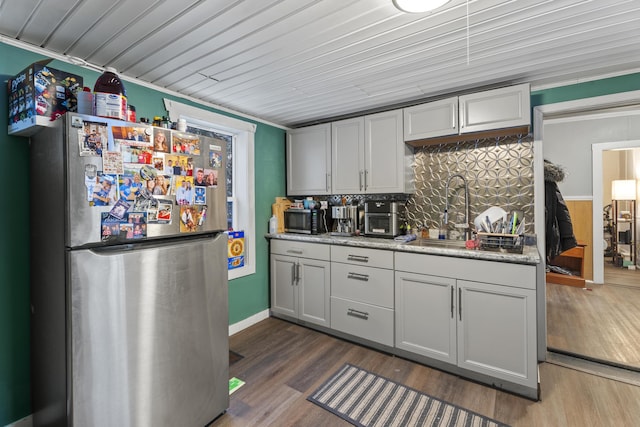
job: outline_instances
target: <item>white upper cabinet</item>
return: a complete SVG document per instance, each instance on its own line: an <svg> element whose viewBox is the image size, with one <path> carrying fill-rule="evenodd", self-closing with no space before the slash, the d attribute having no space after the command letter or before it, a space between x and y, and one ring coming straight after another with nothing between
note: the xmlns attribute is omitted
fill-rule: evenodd
<svg viewBox="0 0 640 427"><path fill-rule="evenodd" d="M409 141L458 134L458 96L405 108L403 111L404 117L404 140Z"/></svg>
<svg viewBox="0 0 640 427"><path fill-rule="evenodd" d="M365 125L364 116L335 122L331 123L332 133L332 170L335 171L332 175L332 189L335 194L359 194L364 192L364 175Z"/></svg>
<svg viewBox="0 0 640 427"><path fill-rule="evenodd" d="M530 105L530 88L529 83L466 95L459 96L460 122L460 133L466 133L513 127L530 125L531 120Z"/></svg>
<svg viewBox="0 0 640 427"><path fill-rule="evenodd" d="M404 121L404 141L412 141L469 133L523 126L529 126L531 122L530 103L530 84L522 84L457 97L453 97L409 107L403 109Z"/></svg>
<svg viewBox="0 0 640 427"><path fill-rule="evenodd" d="M406 173L411 170L410 163L413 153L412 148L406 145L403 140L403 123L402 110L396 110L365 116L365 171L364 175L365 193L401 193L410 192L410 174Z"/></svg>
<svg viewBox="0 0 640 427"><path fill-rule="evenodd" d="M288 196L301 195L326 195L331 193L331 124L323 124L297 129L287 132L286 150L287 154L287 192Z"/></svg>
<svg viewBox="0 0 640 427"><path fill-rule="evenodd" d="M411 177L407 172L412 155L412 149L403 142L403 134L402 110L394 110L336 122L332 123L332 143L333 159L332 168L333 172L332 187L334 194L395 193L411 192Z"/></svg>

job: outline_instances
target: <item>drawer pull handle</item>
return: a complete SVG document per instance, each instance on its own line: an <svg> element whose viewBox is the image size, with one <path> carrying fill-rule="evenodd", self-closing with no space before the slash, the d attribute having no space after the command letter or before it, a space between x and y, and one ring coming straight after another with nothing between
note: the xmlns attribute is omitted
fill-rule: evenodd
<svg viewBox="0 0 640 427"><path fill-rule="evenodd" d="M348 273L348 278L351 279L363 281L368 281L369 279L369 275L360 274L351 272Z"/></svg>
<svg viewBox="0 0 640 427"><path fill-rule="evenodd" d="M303 251L298 249L288 249L286 252L288 253L299 254L299 255L303 254Z"/></svg>
<svg viewBox="0 0 640 427"><path fill-rule="evenodd" d="M347 315L366 320L368 320L369 314L369 313L364 312L349 308L347 312Z"/></svg>
<svg viewBox="0 0 640 427"><path fill-rule="evenodd" d="M347 259L350 261L354 261L368 263L369 257L367 256L352 255L348 255Z"/></svg>

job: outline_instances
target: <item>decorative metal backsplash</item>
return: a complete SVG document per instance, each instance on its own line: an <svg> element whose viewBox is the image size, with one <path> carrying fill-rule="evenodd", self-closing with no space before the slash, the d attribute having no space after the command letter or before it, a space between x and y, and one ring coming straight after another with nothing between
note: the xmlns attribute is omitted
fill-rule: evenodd
<svg viewBox="0 0 640 427"><path fill-rule="evenodd" d="M416 150L413 167L415 174L415 194L409 197L406 204L406 220L414 227L420 225L433 228L441 225L445 204L445 187L448 177L454 174L460 174L465 177L469 187L470 209L470 223L480 213L492 206L498 206L507 211L518 210L523 211L526 221L526 233L533 233L534 203L533 155L533 137L529 135L483 139L453 144L445 144L426 146ZM450 182L449 207L449 221L455 223L464 223L464 189L461 179L455 178Z"/></svg>

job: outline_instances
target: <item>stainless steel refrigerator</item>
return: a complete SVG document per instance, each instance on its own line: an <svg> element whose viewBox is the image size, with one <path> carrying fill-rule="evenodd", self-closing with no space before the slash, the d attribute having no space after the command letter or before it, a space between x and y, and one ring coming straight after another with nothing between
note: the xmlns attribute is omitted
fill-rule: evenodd
<svg viewBox="0 0 640 427"><path fill-rule="evenodd" d="M29 206L16 211L16 227L24 220L27 207L30 212L30 225L31 259L31 360L33 421L35 426L136 426L202 426L208 424L228 408L228 317L225 158L225 146L220 140L149 126L69 113L30 138ZM200 181L201 174L210 181Z"/></svg>

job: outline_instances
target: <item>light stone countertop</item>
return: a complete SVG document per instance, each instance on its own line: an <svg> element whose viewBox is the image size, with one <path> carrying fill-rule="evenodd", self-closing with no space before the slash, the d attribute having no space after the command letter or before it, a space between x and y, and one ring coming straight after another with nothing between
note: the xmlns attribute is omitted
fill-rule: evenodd
<svg viewBox="0 0 640 427"><path fill-rule="evenodd" d="M357 236L350 237L336 236L329 234L312 235L288 233L266 234L267 239L275 239L304 242L359 247L373 249L378 249L434 255L512 263L533 265L541 263L541 259L536 246L525 246L522 254L493 251L468 249L461 247L450 247L436 245L432 246L415 244L415 241L408 243L397 242L391 239Z"/></svg>

